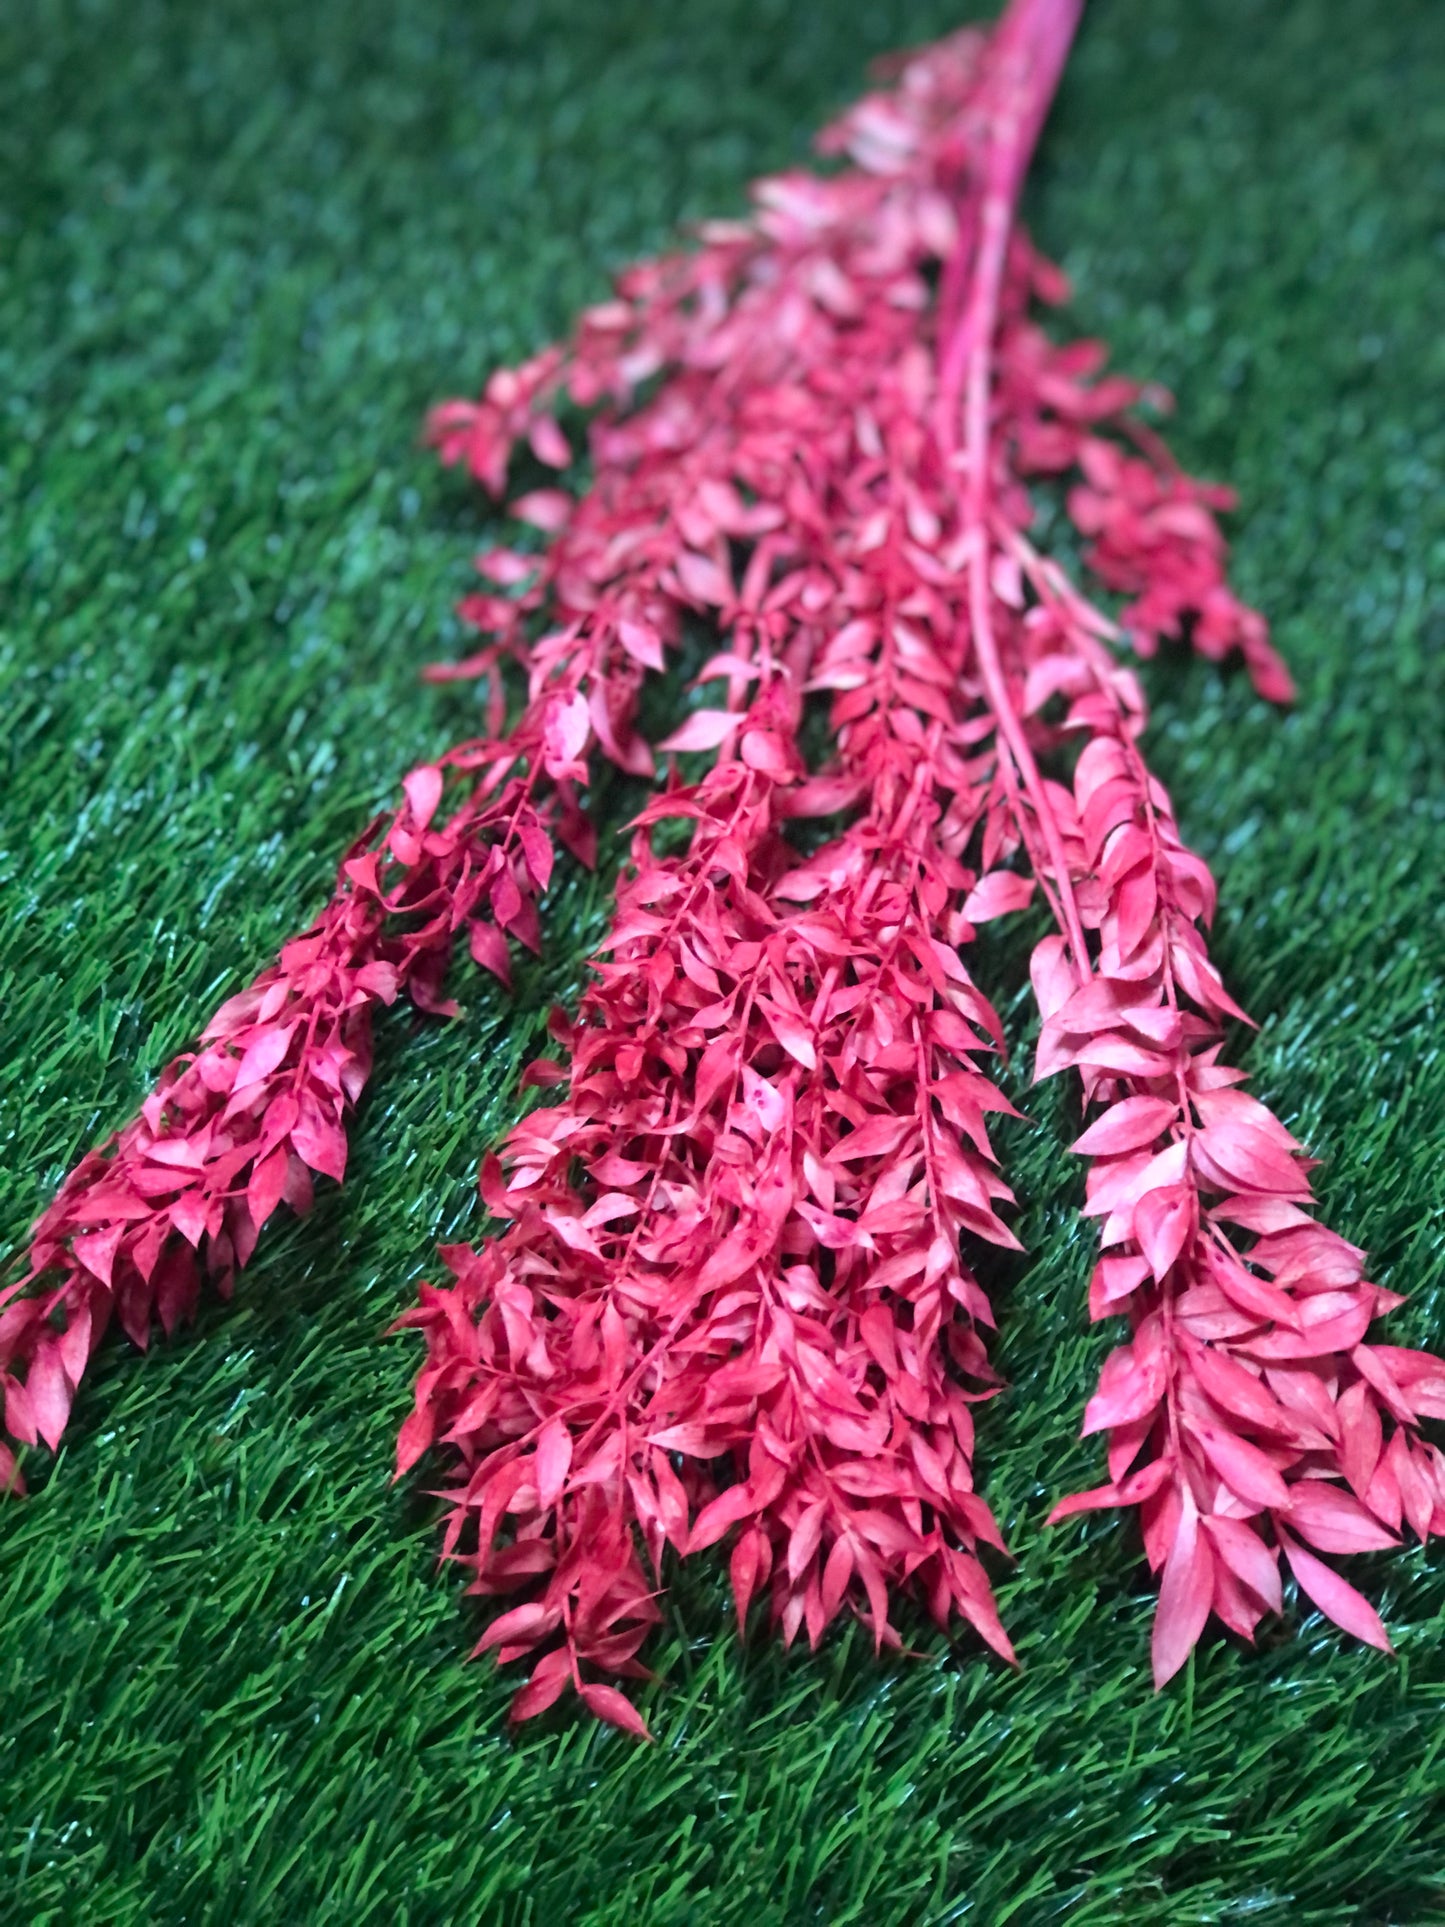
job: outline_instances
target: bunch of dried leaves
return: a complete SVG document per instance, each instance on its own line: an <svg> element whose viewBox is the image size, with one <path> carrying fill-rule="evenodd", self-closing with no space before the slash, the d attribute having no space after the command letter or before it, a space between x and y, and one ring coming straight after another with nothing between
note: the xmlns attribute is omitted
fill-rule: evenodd
<svg viewBox="0 0 1445 1927"><path fill-rule="evenodd" d="M1282 1603L1280 1555L1321 1610L1366 1641L1389 1644L1373 1607L1322 1559L1445 1528L1445 1462L1418 1425L1445 1414L1445 1362L1366 1337L1396 1297L1365 1280L1362 1254L1310 1215L1309 1158L1220 1056L1232 1002L1205 943L1216 887L1139 752L1145 700L1123 653L1181 637L1215 660L1239 653L1262 696L1292 693L1261 618L1229 590L1216 514L1229 495L1181 473L1094 341L1055 345L1033 316L1067 289L1017 225L1018 192L1074 31L1080 0L1014 0L990 37L969 30L903 60L819 141L842 165L760 182L749 219L704 225L691 249L629 270L568 340L433 414L434 442L499 496L517 445L560 472L573 455L558 416L588 420L589 484L534 489L510 505L547 545L488 552L462 612L484 638L474 655L432 673L486 678L490 734L411 774L402 806L349 853L327 910L166 1074L141 1116L77 1168L34 1231L30 1274L0 1300L0 1353L10 1437L56 1445L87 1359L113 1313L137 1342L187 1313L205 1268L224 1290L279 1202L306 1209L313 1173L343 1176L346 1115L368 1077L372 1009L402 993L437 1011L454 939L505 982L510 938L535 947L556 845L593 860L584 796L599 756L638 776L688 752L638 818L594 981L529 1080L555 1090L482 1165L481 1193L500 1235L442 1253L450 1277L401 1318L427 1345L397 1469L433 1451L453 1466L443 1552L507 1605L480 1644L530 1665L513 1713L525 1719L573 1687L603 1719L646 1730L613 1678L640 1676L665 1546L682 1556L728 1539L739 1622L761 1592L786 1640L850 1611L893 1644L892 1597L912 1587L941 1626L960 1618L1012 1660L978 1548L1003 1542L974 1481L975 1406L1000 1390L986 1350L994 1313L973 1265L987 1245L1016 1247L987 1115L1011 1109L989 1072L1003 1034L966 961L977 927L1041 899L1053 927L1033 951L1041 1078L1072 1070L1093 1118L1074 1148L1089 1160L1085 1214L1101 1223L1089 1314L1129 1323L1084 1417L1108 1438L1108 1483L1055 1508L1137 1507L1160 1588L1153 1671L1167 1681L1213 1615L1245 1638ZM640 685L700 618L718 639L697 681L715 696L654 747L639 729ZM1056 477L1109 615L1035 545L1031 482ZM800 725L809 696L826 698L827 749L806 759ZM507 730L503 667L526 675L525 710Z"/></svg>

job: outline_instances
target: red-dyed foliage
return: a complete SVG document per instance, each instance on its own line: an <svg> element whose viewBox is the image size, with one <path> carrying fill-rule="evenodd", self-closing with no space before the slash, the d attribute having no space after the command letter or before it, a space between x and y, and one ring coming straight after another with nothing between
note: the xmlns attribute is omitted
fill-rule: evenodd
<svg viewBox="0 0 1445 1927"><path fill-rule="evenodd" d="M1162 1685L1186 1658L1211 1612L1245 1638L1281 1600L1279 1550L1314 1603L1349 1631L1388 1650L1384 1629L1369 1602L1298 1544L1341 1553L1394 1545L1403 1519L1422 1537L1445 1529L1445 1460L1415 1430L1419 1419L1445 1416L1445 1363L1429 1354L1363 1342L1374 1317L1402 1301L1364 1278L1361 1252L1308 1215L1310 1162L1274 1115L1239 1088L1243 1075L1219 1062L1222 1021L1239 1013L1210 964L1200 928L1213 909L1213 883L1203 863L1182 845L1164 790L1146 771L1133 740L1143 715L1134 684L1078 629L1069 651L1070 610L1060 602L1049 652L1073 654L1071 719L1086 739L1069 803L1057 808L1080 918L1097 939L1092 971L1081 984L1063 938L1045 939L1032 965L1042 1015L1037 1075L1076 1066L1101 1114L1073 1147L1091 1158L1085 1214L1100 1219L1103 1253L1090 1286L1091 1316L1129 1315L1131 1340L1111 1354L1085 1417L1085 1432L1108 1430L1110 1484L1059 1504L1053 1518L1098 1505L1140 1505L1148 1560L1164 1576L1153 1644L1155 1680Z"/></svg>
<svg viewBox="0 0 1445 1927"><path fill-rule="evenodd" d="M954 945L972 932L952 900L974 879L957 860L973 830L957 667L916 637L908 676L874 620L824 642L805 621L782 664L763 645L748 668L764 687L736 724L737 746L694 789L670 790L643 813L598 982L559 1037L570 1057L565 1099L526 1118L483 1174L483 1198L512 1227L491 1245L446 1253L456 1286L433 1290L400 1323L425 1330L429 1355L398 1453L401 1471L438 1437L462 1452L445 1549L474 1531L475 1592L530 1592L483 1637L510 1659L546 1645L514 1712L541 1711L590 1663L626 1672L655 1613L637 1549L693 1551L740 1527L731 1558L739 1618L765 1582L787 1640L803 1625L814 1645L845 1601L889 1641L888 1586L912 1579L942 1625L956 1611L1011 1658L975 1544L1002 1544L988 1508L973 1491L971 1402L994 1385L977 1327L993 1323L985 1296L959 1255L962 1234L1014 1245L993 1206L1010 1195L994 1169L983 1114L1010 1108L974 1060L997 1046L998 1022L965 973ZM846 686L835 776L810 784L794 746L802 657L819 653L817 683ZM786 822L835 805L866 783L870 805L844 834L801 865L780 834ZM694 825L684 855L655 857L647 831L677 818Z"/></svg>
<svg viewBox="0 0 1445 1927"><path fill-rule="evenodd" d="M31 1232L28 1274L0 1294L0 1368L6 1430L17 1443L59 1445L81 1376L114 1313L136 1345L147 1345L154 1315L168 1334L194 1311L203 1272L228 1296L236 1265L246 1265L263 1226L282 1202L305 1214L312 1200L312 1173L343 1179L347 1156L346 1121L371 1072L373 1010L404 992L424 1011L451 1014L441 990L455 935L465 930L475 959L506 982L508 937L538 947L537 899L552 875L555 838L590 862L595 842L575 796L586 779L599 714L609 753L637 755L629 732L639 673L629 657L575 636L556 636L529 654L530 700L510 734L463 745L407 776L401 808L371 826L343 860L334 894L313 928L284 946L277 962L215 1014L198 1049L170 1063L138 1117L78 1164ZM24 1491L14 1454L0 1439L0 1486Z"/></svg>
<svg viewBox="0 0 1445 1927"><path fill-rule="evenodd" d="M450 1277L402 1318L427 1344L398 1470L438 1447L452 1459L444 1551L508 1606L480 1642L530 1666L513 1715L536 1715L572 1685L604 1720L646 1730L608 1676L638 1677L663 1560L728 1538L739 1619L764 1591L786 1640L851 1610L888 1642L892 1594L912 1586L942 1626L959 1617L1010 1658L978 1548L1001 1539L973 1480L973 1405L999 1389L984 1346L993 1313L969 1258L1013 1239L985 1117L1008 1108L987 1067L1002 1037L961 956L979 924L1041 898L1055 927L1034 950L1041 1077L1072 1067L1097 1114L1075 1147L1090 1160L1085 1214L1102 1221L1090 1314L1129 1318L1084 1423L1109 1434L1109 1484L1055 1509L1137 1505L1161 1592L1153 1659L1162 1684L1215 1615L1246 1638L1281 1601L1281 1551L1305 1594L1350 1632L1387 1644L1374 1609L1319 1558L1445 1529L1445 1464L1417 1425L1445 1413L1445 1363L1366 1339L1371 1320L1399 1300L1363 1279L1361 1254L1310 1216L1309 1159L1220 1059L1222 1025L1238 1012L1207 955L1214 886L1136 747L1146 716L1137 678L1108 644L1183 639L1214 660L1239 652L1261 695L1292 693L1261 618L1231 594L1216 516L1228 494L1182 475L1093 341L1055 346L1030 314L1066 288L1017 227L1017 194L1073 32L1080 0L1014 0L991 38L967 31L907 59L819 143L842 167L762 182L749 219L703 226L695 249L629 270L571 338L432 416L436 445L499 495L517 444L558 469L571 459L559 414L591 410L587 491L536 490L511 506L551 539L540 556L493 550L462 613L491 641L439 674L489 677L491 739L452 753L454 812L433 830L442 777L419 771L384 842L370 837L318 928L239 1001L115 1143L82 1164L37 1230L31 1279L0 1317L12 1436L56 1439L93 1335L116 1297L133 1336L186 1304L193 1245L224 1278L280 1196L302 1204L309 1166L340 1174L343 1108L364 1080L370 1004L402 987L433 1008L453 933L505 977L507 932L533 943L555 835L585 858L590 834L577 799L595 748L633 774L651 773L636 693L690 618L719 637L698 683L722 690L657 749L712 760L687 784L675 772L639 817L594 981L531 1081L557 1089L483 1165L482 1198L505 1228L487 1244L444 1251ZM1097 609L1034 544L1031 483L1054 477L1116 617ZM816 768L803 755L806 697L827 695L829 748ZM526 670L529 706L504 735L501 661Z"/></svg>

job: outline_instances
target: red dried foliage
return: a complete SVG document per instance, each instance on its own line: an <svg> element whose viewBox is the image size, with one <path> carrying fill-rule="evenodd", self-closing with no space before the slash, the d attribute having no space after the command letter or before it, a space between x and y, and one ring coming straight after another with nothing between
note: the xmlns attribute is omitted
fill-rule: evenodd
<svg viewBox="0 0 1445 1927"><path fill-rule="evenodd" d="M1266 1107L1239 1089L1244 1075L1219 1062L1223 1021L1241 1015L1210 963L1200 927L1214 910L1214 880L1181 840L1164 790L1145 768L1134 742L1145 716L1133 677L1110 664L1072 607L1037 577L1052 622L1031 673L1072 698L1067 725L1086 738L1070 798L1055 807L1080 919L1096 937L1092 970L1082 983L1063 937L1045 939L1032 967L1043 1021L1036 1074L1076 1067L1101 1113L1073 1148L1091 1159L1085 1214L1100 1219L1103 1252L1090 1285L1092 1317L1129 1316L1132 1338L1109 1356L1084 1431L1108 1431L1110 1484L1063 1501L1053 1518L1098 1506L1139 1505L1149 1563L1164 1575L1152 1649L1160 1685L1183 1663L1211 1612L1248 1639L1266 1611L1281 1609L1280 1550L1307 1596L1348 1631L1389 1650L1384 1628L1369 1602L1300 1543L1337 1554L1394 1545L1403 1519L1422 1537L1445 1529L1445 1459L1418 1435L1418 1420L1445 1416L1445 1363L1429 1354L1363 1342L1374 1317L1403 1301L1363 1278L1363 1253L1309 1216L1311 1159Z"/></svg>
<svg viewBox="0 0 1445 1927"><path fill-rule="evenodd" d="M591 837L578 800L594 747L633 774L653 769L637 727L637 686L692 616L721 638L699 681L725 692L657 747L713 759L690 784L675 773L636 821L613 924L575 1021L553 1020L561 1055L528 1074L556 1091L483 1165L482 1198L505 1228L485 1245L444 1250L450 1277L402 1318L427 1344L397 1471L439 1446L454 1457L443 1551L507 1606L480 1644L530 1665L513 1717L536 1715L572 1686L604 1720L646 1731L612 1678L640 1677L665 1547L683 1556L728 1537L739 1622L764 1592L785 1639L818 1638L843 1609L895 1644L891 1597L912 1586L942 1626L960 1618L1011 1659L978 1550L1002 1541L973 1480L973 1405L999 1389L984 1346L993 1313L967 1258L978 1244L1014 1245L986 1114L1009 1109L988 1071L1000 1027L960 957L978 925L1042 897L1055 928L1034 950L1041 1077L1073 1067L1098 1115L1074 1147L1090 1159L1085 1213L1102 1221L1090 1313L1131 1321L1084 1422L1109 1434L1109 1484L1057 1507L1139 1506L1150 1566L1163 1572L1153 1658L1160 1684L1184 1661L1211 1613L1246 1638L1282 1601L1279 1553L1320 1609L1366 1641L1388 1644L1374 1609L1320 1558L1445 1528L1445 1463L1417 1427L1445 1413L1445 1363L1366 1339L1373 1318L1400 1300L1364 1280L1361 1254L1310 1216L1309 1158L1219 1057L1232 1003L1206 951L1215 887L1137 749L1146 713L1136 676L1107 645L1181 639L1216 661L1238 652L1261 695L1292 693L1262 618L1231 593L1216 515L1228 493L1185 477L1134 405L1163 398L1103 369L1099 343L1052 344L1030 313L1067 290L1016 225L1017 195L1077 20L1079 0L1014 0L991 37L967 31L906 59L819 141L841 168L761 182L749 219L704 225L693 249L629 270L571 338L432 416L437 446L500 495L517 444L557 469L571 459L559 412L591 410L587 491L535 490L511 506L550 539L540 555L494 549L462 614L491 640L438 675L488 676L492 738L454 753L460 800L438 831L439 772L420 772L384 843L369 838L321 925L240 1001L113 1146L82 1164L38 1229L31 1286L0 1317L15 1437L58 1436L80 1365L113 1298L134 1337L193 1293L192 1246L225 1278L281 1195L301 1203L309 1169L340 1170L343 1110L364 1079L369 1005L403 985L433 1007L453 932L505 977L507 932L533 944L555 836L586 858ZM1120 606L1103 614L1034 546L1030 484L1058 477L1090 571ZM807 695L827 693L830 749L814 770L800 748ZM529 707L504 736L500 663L526 668Z"/></svg>
<svg viewBox="0 0 1445 1927"><path fill-rule="evenodd" d="M481 1645L536 1660L513 1716L538 1713L573 1682L605 1717L634 1721L582 1679L583 1664L628 1673L656 1611L637 1554L639 1536L657 1572L665 1543L686 1554L738 1528L730 1564L740 1624L761 1585L788 1641L804 1626L813 1645L845 1602L889 1642L888 1587L911 1579L942 1625L956 1612L1011 1659L976 1546L1002 1540L972 1481L972 1402L994 1386L977 1326L993 1323L987 1300L959 1254L963 1234L1014 1246L994 1207L1010 1194L994 1169L984 1113L1011 1108L975 1062L999 1044L998 1022L959 962L974 877L960 865L980 806L959 671L915 628L906 657L883 621L907 536L903 505L850 587L851 623L832 605L803 616L778 664L765 645L751 662L736 641L721 667L764 690L732 723L736 744L693 789L671 789L643 812L605 956L575 1024L556 1026L569 1058L566 1097L522 1122L483 1174L483 1198L512 1227L490 1246L447 1252L455 1286L424 1289L422 1307L401 1320L426 1332L429 1355L399 1447L400 1472L438 1438L462 1452L444 1550L476 1569L473 1592L532 1594L488 1628ZM815 687L834 687L839 757L831 776L809 782L795 747L798 678L816 653ZM863 791L870 805L843 835L800 864L781 828ZM850 538L878 515L885 458L839 471L855 513L834 502L826 526ZM651 827L680 819L694 825L685 855L657 857Z"/></svg>
<svg viewBox="0 0 1445 1927"><path fill-rule="evenodd" d="M465 930L475 959L506 982L509 937L538 948L537 898L550 881L556 839L590 862L595 838L576 801L597 734L610 754L637 760L630 729L640 672L612 638L574 632L552 636L524 655L531 681L526 709L510 734L465 744L407 776L400 809L370 827L342 862L334 895L313 927L283 947L278 961L216 1013L195 1050L172 1061L135 1119L78 1164L31 1232L28 1274L0 1293L0 1365L5 1429L15 1442L58 1447L86 1364L114 1315L135 1344L145 1347L156 1315L167 1335L193 1313L204 1274L228 1297L237 1266L247 1264L262 1228L282 1202L303 1215L312 1203L314 1173L341 1181L347 1161L346 1121L370 1075L374 1010L405 991L424 1012L452 1014L442 990L455 936ZM24 1490L13 1450L0 1439L0 1488ZM487 652L495 676L506 643Z"/></svg>

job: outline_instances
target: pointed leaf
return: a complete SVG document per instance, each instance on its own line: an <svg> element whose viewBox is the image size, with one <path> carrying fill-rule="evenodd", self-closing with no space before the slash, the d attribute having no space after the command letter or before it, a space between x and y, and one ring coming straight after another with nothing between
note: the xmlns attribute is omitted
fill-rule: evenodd
<svg viewBox="0 0 1445 1927"><path fill-rule="evenodd" d="M1394 1651L1380 1616L1366 1598L1334 1571L1286 1535L1280 1534L1287 1560L1301 1589L1329 1619L1359 1639L1388 1653Z"/></svg>
<svg viewBox="0 0 1445 1927"><path fill-rule="evenodd" d="M584 1684L580 1690L581 1699L595 1716L636 1738L651 1741L652 1736L642 1716L621 1691L605 1684Z"/></svg>
<svg viewBox="0 0 1445 1927"><path fill-rule="evenodd" d="M1213 1589L1213 1562L1207 1542L1199 1530L1198 1512L1188 1487L1184 1489L1175 1535L1165 1565L1151 1639L1154 1682L1158 1690L1179 1670L1196 1644L1209 1615Z"/></svg>

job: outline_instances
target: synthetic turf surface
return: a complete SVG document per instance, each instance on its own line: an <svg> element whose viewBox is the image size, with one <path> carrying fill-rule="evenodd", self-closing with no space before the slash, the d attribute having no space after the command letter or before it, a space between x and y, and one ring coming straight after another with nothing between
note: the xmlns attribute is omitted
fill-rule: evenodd
<svg viewBox="0 0 1445 1927"><path fill-rule="evenodd" d="M551 949L510 1000L469 971L463 1022L390 1020L346 1190L266 1238L234 1301L147 1358L107 1341L53 1472L31 1454L38 1496L0 1519L0 1916L6 1923L701 1923L1425 1923L1445 1920L1445 1567L1437 1550L1355 1562L1399 1642L1396 1662L1352 1644L1295 1602L1254 1652L1211 1632L1188 1673L1156 1699L1146 1671L1151 1597L1133 1525L1106 1515L1044 1532L1050 1496L1102 1476L1077 1423L1109 1335L1082 1317L1089 1254L1063 1091L1040 1093L1006 1142L1031 1257L1003 1283L1001 1358L1012 1388L980 1424L980 1471L1020 1562L1000 1592L1024 1665L1018 1676L915 1625L923 1659L876 1661L857 1630L791 1656L731 1629L720 1556L701 1557L669 1593L646 1749L565 1710L516 1739L503 1726L509 1684L465 1655L483 1620L435 1560L425 1481L387 1485L416 1346L380 1337L444 1235L475 1226L474 1159L509 1119L549 1001L575 995L607 890L570 873L554 895ZM70 1160L131 1111L157 1067L321 899L337 852L410 762L466 731L473 697L419 686L417 665L450 651L484 512L415 442L423 408L550 335L678 220L736 207L748 176L799 157L817 120L858 90L868 55L952 24L942 0L849 7L775 0L307 1L17 3L0 19L0 702L6 772L0 795L0 1229L12 1249ZM1269 612L1302 684L1299 708L1280 719L1231 678L1172 661L1152 669L1154 760L1223 886L1218 955L1263 1029L1245 1051L1257 1088L1320 1153L1324 1210L1413 1301L1393 1326L1406 1342L1445 1335L1441 852L1444 566L1440 206L1445 180L1445 44L1425 2L1095 0L1031 189L1031 219L1078 283L1069 324L1108 335L1121 365L1176 388L1180 454L1238 484L1237 579ZM995 947L993 969L1017 985L1018 941Z"/></svg>

